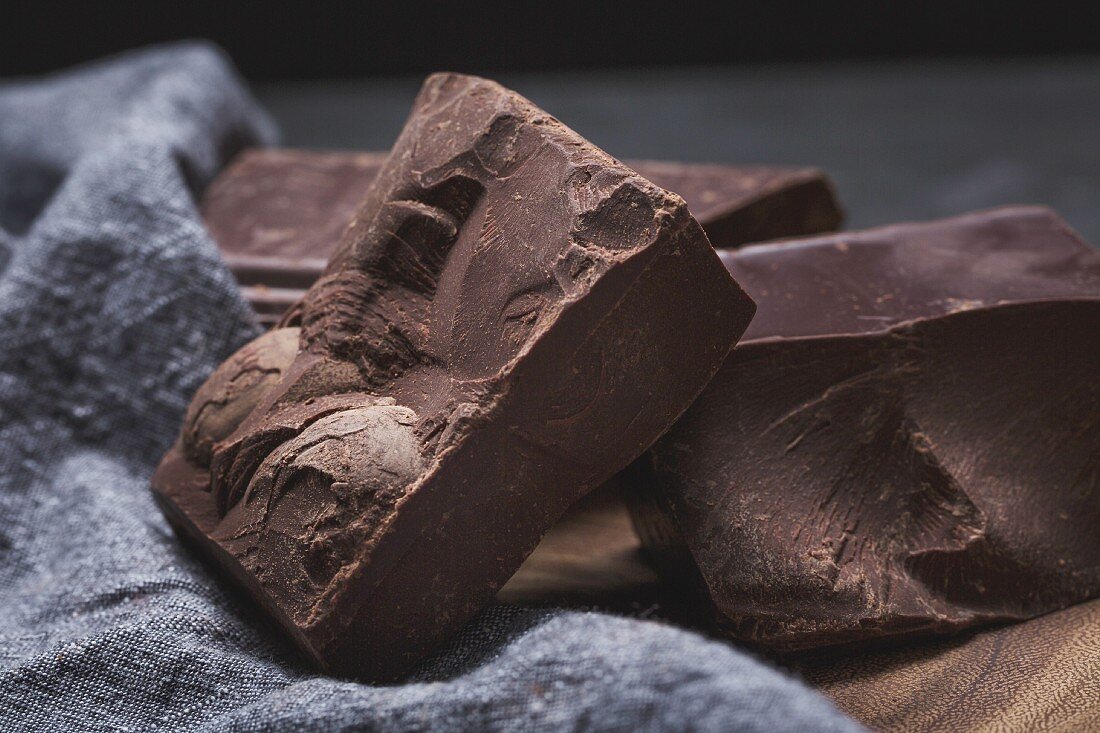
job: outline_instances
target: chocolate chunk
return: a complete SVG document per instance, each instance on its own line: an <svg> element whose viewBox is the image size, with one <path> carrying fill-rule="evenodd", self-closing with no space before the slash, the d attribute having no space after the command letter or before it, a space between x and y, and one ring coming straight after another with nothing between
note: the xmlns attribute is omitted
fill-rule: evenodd
<svg viewBox="0 0 1100 733"><path fill-rule="evenodd" d="M263 322L271 324L315 281L385 160L385 154L322 152L287 150L252 150L242 153L208 189L202 203L203 218ZM812 168L738 167L641 161L628 164L659 186L682 195L716 247L732 247L754 241L830 231L840 223L842 216L827 176Z"/></svg>
<svg viewBox="0 0 1100 733"><path fill-rule="evenodd" d="M399 676L493 597L563 510L636 457L674 421L713 375L751 318L754 306L732 280L681 199L649 183L516 94L474 76L434 75L425 82L408 122L323 274L281 324L231 357L196 394L179 440L154 475L154 490L171 521L241 584L323 670L374 680Z"/></svg>
<svg viewBox="0 0 1100 733"><path fill-rule="evenodd" d="M632 480L650 489L650 503L636 508L637 525L650 547L672 564L684 559L683 542L702 574L721 626L734 636L787 651L905 634L947 632L982 623L1025 619L1100 594L1100 349L1100 257L1048 209L1008 208L945 220L745 248L722 255L729 269L760 306L744 339L687 414L631 470Z"/></svg>

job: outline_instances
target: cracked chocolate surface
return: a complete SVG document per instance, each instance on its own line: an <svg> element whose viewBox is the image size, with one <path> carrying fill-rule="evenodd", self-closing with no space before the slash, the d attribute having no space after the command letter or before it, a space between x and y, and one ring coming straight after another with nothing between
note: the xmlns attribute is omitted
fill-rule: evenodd
<svg viewBox="0 0 1100 733"><path fill-rule="evenodd" d="M760 306L757 316L740 344L686 415L630 471L633 480L649 488L649 502L635 507L636 524L651 547L670 564L694 557L722 627L733 636L787 651L906 634L949 632L978 624L1029 618L1100 594L1100 351L1100 257L1050 210L1019 206L931 222L752 247L722 256L729 269Z"/></svg>
<svg viewBox="0 0 1100 733"><path fill-rule="evenodd" d="M197 393L177 442L152 479L155 494L173 524L245 587L318 665L334 673L380 681L400 675L488 601L568 506L636 457L678 417L711 377L750 320L754 307L723 267L683 202L609 157L518 95L484 79L437 74L426 80L408 122L325 270L278 326L227 360Z"/></svg>

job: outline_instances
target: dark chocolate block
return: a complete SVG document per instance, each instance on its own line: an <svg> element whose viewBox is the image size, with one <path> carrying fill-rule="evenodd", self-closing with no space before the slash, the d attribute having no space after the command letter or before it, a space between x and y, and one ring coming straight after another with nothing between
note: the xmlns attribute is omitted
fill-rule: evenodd
<svg viewBox="0 0 1100 733"><path fill-rule="evenodd" d="M316 279L385 159L385 154L298 151L294 150L252 150L243 152L208 189L201 204L203 218L260 317L266 324L275 323ZM639 161L628 163L645 178L684 197L692 214L701 222L714 247L732 247L754 241L832 231L843 218L827 177L817 169L805 168L742 167Z"/></svg>
<svg viewBox="0 0 1100 733"><path fill-rule="evenodd" d="M1100 257L1049 209L1020 207L978 213L947 220L752 247L722 255L730 271L758 303L759 311L742 341L685 416L630 470L631 480L649 489L650 504L636 508L637 526L649 545L669 563L684 558L682 542L696 562L721 624L732 636L788 650L917 633L947 632L986 622L1024 619L1096 596L1100 587Z"/></svg>
<svg viewBox="0 0 1100 733"><path fill-rule="evenodd" d="M195 395L178 441L156 472L153 489L171 521L250 592L319 666L334 673L381 681L400 675L487 602L568 506L641 454L683 411L712 376L750 320L754 307L726 271L683 201L618 163L518 95L484 79L437 74L426 81L407 123L324 273L280 325L232 356Z"/></svg>

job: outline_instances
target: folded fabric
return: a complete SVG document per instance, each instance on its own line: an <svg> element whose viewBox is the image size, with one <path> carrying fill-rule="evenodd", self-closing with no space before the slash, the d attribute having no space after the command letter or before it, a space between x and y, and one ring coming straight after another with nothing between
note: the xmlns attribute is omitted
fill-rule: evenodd
<svg viewBox="0 0 1100 733"><path fill-rule="evenodd" d="M131 54L52 77L0 84L0 730L423 730L428 729L849 731L859 728L808 688L725 644L657 623L593 613L496 607L485 612L403 686L375 687L321 677L308 670L233 590L196 561L169 529L152 500L147 482L157 460L173 439L188 398L214 366L257 332L255 320L198 219L193 198L237 148L273 141L275 131L218 51L202 44L180 44Z"/></svg>

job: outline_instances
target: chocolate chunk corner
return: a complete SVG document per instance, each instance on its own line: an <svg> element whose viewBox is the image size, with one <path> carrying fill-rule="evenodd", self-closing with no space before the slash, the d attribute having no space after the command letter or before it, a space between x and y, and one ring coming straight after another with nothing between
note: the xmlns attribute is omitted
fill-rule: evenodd
<svg viewBox="0 0 1100 733"><path fill-rule="evenodd" d="M436 74L426 81L403 131L320 277L278 326L228 359L196 395L177 444L165 457L152 483L171 522L248 591L313 661L329 672L378 681L400 676L490 600L564 509L639 455L681 414L712 376L750 320L754 306L728 274L684 203L606 155L526 100L486 79Z"/></svg>

